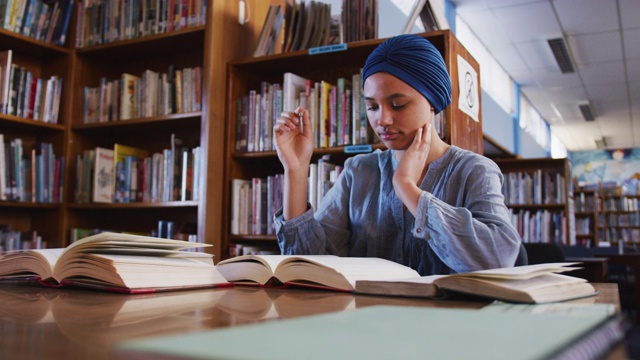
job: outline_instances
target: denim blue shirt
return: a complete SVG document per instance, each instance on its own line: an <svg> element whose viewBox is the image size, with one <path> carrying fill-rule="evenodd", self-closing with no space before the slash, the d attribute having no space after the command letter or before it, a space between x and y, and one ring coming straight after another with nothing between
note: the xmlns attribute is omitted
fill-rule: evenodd
<svg viewBox="0 0 640 360"><path fill-rule="evenodd" d="M451 145L443 156L430 164L420 187L423 191L420 197L416 217L403 209L403 204L396 195L392 183L393 174L398 164L394 151L388 150L359 155L348 159L342 172L316 212L311 209L296 218L284 221L281 208L275 215L276 234L282 254L332 254L340 256L365 256L385 258L413 268L422 275L459 273L483 269L513 266L520 248L521 239L510 221L510 215L501 192L503 176L495 162L483 156Z"/></svg>

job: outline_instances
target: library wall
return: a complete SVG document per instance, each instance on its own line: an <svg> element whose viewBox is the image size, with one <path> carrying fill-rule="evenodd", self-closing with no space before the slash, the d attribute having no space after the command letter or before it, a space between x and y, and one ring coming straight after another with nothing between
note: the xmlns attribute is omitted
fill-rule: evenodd
<svg viewBox="0 0 640 360"><path fill-rule="evenodd" d="M534 138L530 135L523 129L519 127L518 130L519 135L520 149L519 154L521 158L537 158L550 157L549 153L536 142Z"/></svg>
<svg viewBox="0 0 640 360"><path fill-rule="evenodd" d="M481 95L482 103L481 101L482 116L484 120L483 129L483 133L491 138L504 148L512 153L516 154L516 148L514 138L514 122L511 115L504 111L490 95L483 90Z"/></svg>

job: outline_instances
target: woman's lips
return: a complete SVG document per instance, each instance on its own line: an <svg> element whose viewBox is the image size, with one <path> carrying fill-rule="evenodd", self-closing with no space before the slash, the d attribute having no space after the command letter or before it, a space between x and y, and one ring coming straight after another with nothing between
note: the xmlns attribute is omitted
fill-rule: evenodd
<svg viewBox="0 0 640 360"><path fill-rule="evenodd" d="M390 141L395 139L400 135L396 132L384 131L385 132L381 132L379 136L380 136L381 140L386 141Z"/></svg>

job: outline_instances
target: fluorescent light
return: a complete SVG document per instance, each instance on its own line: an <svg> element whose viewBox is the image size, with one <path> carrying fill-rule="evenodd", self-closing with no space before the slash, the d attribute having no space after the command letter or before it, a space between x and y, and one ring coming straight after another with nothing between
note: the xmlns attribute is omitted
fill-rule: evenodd
<svg viewBox="0 0 640 360"><path fill-rule="evenodd" d="M547 39L548 43L559 66L562 73L571 73L575 72L572 60L568 49L563 38L556 38L552 39Z"/></svg>

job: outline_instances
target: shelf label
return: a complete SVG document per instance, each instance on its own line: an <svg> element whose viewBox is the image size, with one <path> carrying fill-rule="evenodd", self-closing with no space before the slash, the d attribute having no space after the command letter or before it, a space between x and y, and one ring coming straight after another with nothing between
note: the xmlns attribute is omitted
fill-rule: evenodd
<svg viewBox="0 0 640 360"><path fill-rule="evenodd" d="M311 48L309 50L309 55L315 55L325 53L341 51L347 50L347 45L346 43L343 43L339 44L335 44L317 47Z"/></svg>
<svg viewBox="0 0 640 360"><path fill-rule="evenodd" d="M344 148L344 152L347 153L367 153L372 152L372 147L369 143L369 145L353 145L345 146Z"/></svg>

